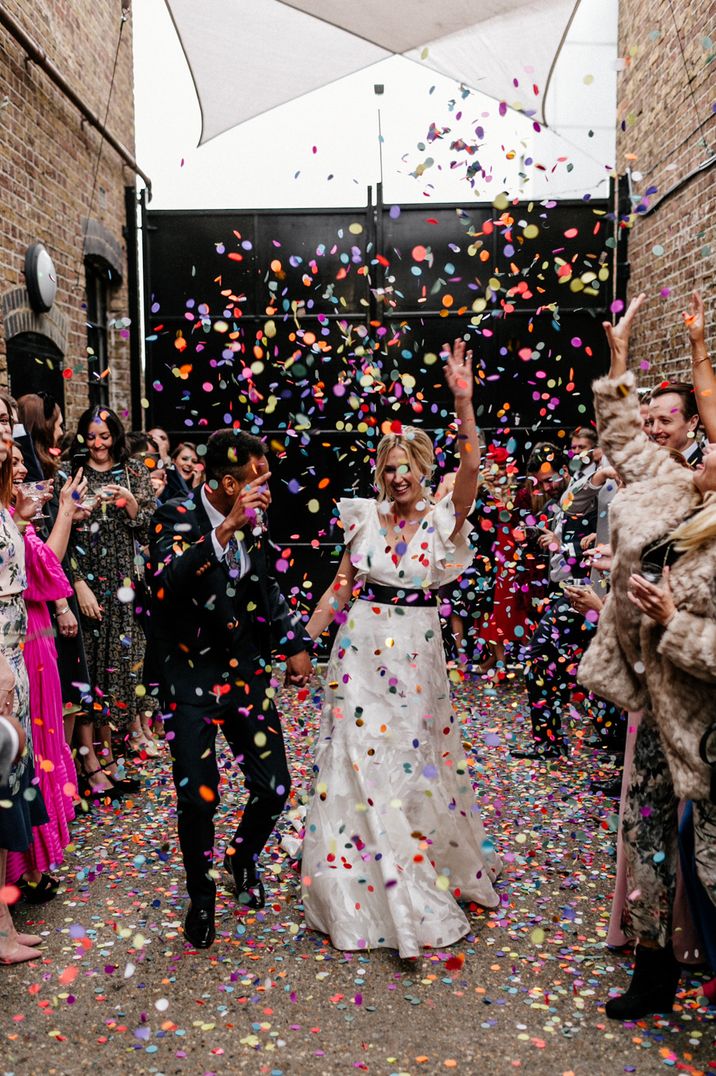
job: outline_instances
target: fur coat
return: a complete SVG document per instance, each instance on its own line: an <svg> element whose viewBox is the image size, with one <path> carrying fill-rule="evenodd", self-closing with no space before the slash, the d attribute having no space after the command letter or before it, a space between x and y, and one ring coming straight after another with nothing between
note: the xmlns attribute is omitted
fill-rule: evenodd
<svg viewBox="0 0 716 1076"><path fill-rule="evenodd" d="M610 592L599 620L598 630L579 667L579 680L588 688L626 710L645 710L645 719L656 721L678 798L709 800L711 771L698 757L701 735L716 718L716 539L681 555L670 570L670 585L677 612L665 629L645 615L626 597L629 574L640 571L641 552L647 544L670 534L702 501L693 481L693 472L674 461L666 449L650 441L641 429L633 376L630 372L615 380L605 377L594 382L593 388L600 441L605 453L626 483L610 506L610 537L613 554Z"/></svg>

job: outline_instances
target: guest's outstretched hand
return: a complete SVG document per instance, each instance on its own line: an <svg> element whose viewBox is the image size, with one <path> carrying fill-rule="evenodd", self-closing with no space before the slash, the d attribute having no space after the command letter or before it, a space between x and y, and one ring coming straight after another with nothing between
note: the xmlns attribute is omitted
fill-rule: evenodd
<svg viewBox="0 0 716 1076"><path fill-rule="evenodd" d="M474 383L472 368L472 352L466 349L466 344L461 338L457 338L452 347L448 343L444 343L442 354L446 357L445 374L446 381L455 399L472 399Z"/></svg>
<svg viewBox="0 0 716 1076"><path fill-rule="evenodd" d="M692 344L698 344L705 340L705 314L703 301L700 293L695 291L691 296L687 310L682 315L689 338Z"/></svg>

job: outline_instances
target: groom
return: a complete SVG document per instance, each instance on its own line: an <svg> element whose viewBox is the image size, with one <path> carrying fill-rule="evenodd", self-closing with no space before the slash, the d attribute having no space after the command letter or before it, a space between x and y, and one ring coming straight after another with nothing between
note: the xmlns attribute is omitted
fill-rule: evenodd
<svg viewBox="0 0 716 1076"><path fill-rule="evenodd" d="M196 948L208 948L214 940L215 883L212 871L215 813L219 800L219 776L215 750L216 730L220 728L245 777L249 798L223 863L233 880L239 901L245 907L262 908L266 897L255 866L289 794L290 782L279 715L272 700L271 655L274 647L287 658L287 682L298 685L307 684L312 672L309 654L311 643L283 597L266 561L263 520L270 501L268 464L261 441L242 432L228 429L215 432L207 442L205 484L185 497L167 502L156 511L150 530L150 562L153 575L152 632L162 668L167 738L171 748L178 805L178 831L191 903L185 921L185 937Z"/></svg>

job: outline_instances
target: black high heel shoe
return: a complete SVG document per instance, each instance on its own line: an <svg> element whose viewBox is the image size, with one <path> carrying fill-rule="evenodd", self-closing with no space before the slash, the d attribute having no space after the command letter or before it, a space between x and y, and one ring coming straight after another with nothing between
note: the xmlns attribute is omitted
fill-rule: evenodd
<svg viewBox="0 0 716 1076"><path fill-rule="evenodd" d="M106 775L111 782L108 788L93 788L91 784L91 777L101 773L104 775L104 771L101 766L100 768L83 774L82 787L80 791L82 798L86 801L108 798L115 800L120 799L126 792Z"/></svg>
<svg viewBox="0 0 716 1076"><path fill-rule="evenodd" d="M118 765L115 759L112 763L100 763L100 767L105 773L108 778L119 795L125 795L139 791L141 787L140 779L127 777L119 778L107 772L110 766Z"/></svg>
<svg viewBox="0 0 716 1076"><path fill-rule="evenodd" d="M637 944L635 951L635 961L632 979L628 989L621 995L610 999L606 1002L605 1011L609 1019L624 1021L634 1021L655 1013L668 1013L672 1012L681 973L680 966L676 960L671 943L665 947L656 949L647 948Z"/></svg>
<svg viewBox="0 0 716 1076"><path fill-rule="evenodd" d="M36 883L22 877L15 883L20 891L24 900L29 904L40 904L45 903L53 899L57 893L60 885L59 881L48 874L43 873L40 880Z"/></svg>

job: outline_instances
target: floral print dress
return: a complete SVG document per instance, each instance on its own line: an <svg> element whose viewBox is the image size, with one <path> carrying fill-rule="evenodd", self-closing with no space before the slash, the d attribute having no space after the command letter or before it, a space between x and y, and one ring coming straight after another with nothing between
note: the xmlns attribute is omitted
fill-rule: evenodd
<svg viewBox="0 0 716 1076"><path fill-rule="evenodd" d="M108 722L117 730L125 730L140 711L146 708L145 692L141 682L146 638L135 616L133 594L142 563L140 548L146 544L149 524L156 502L148 471L141 459L132 459L107 471L97 471L88 462L83 469L88 483L88 495L95 494L108 484L117 484L130 489L138 504L138 515L133 521L124 508L102 499L89 518L74 528L71 544L70 561L73 583L84 580L92 590L102 610L101 621L82 616L82 632L91 682L89 686L94 698L94 720Z"/></svg>

